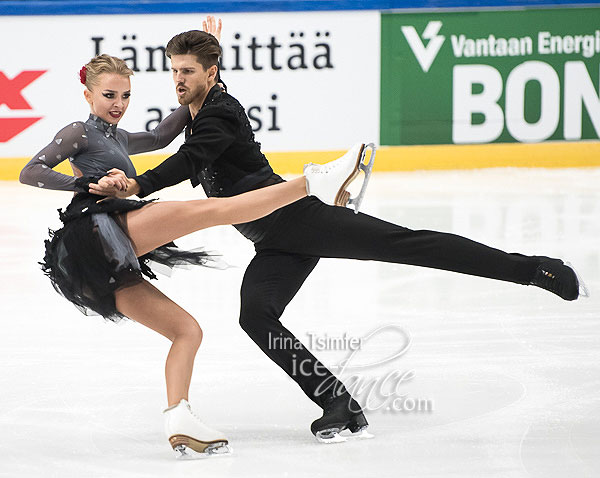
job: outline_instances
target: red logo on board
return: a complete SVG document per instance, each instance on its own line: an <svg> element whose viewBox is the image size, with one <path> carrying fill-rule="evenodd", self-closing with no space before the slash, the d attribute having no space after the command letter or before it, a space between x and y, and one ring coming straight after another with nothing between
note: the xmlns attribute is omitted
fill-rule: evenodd
<svg viewBox="0 0 600 478"><path fill-rule="evenodd" d="M31 106L23 96L22 91L30 84L46 72L47 70L41 71L23 71L10 80L1 70L0 73L0 106L5 105L12 110L32 110ZM0 142L7 142L28 128L43 117L28 117L14 118L10 118L0 118Z"/></svg>

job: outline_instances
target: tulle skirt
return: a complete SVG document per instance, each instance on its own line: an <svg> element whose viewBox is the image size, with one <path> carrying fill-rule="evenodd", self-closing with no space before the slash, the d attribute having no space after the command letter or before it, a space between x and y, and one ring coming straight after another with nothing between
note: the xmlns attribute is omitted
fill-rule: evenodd
<svg viewBox="0 0 600 478"><path fill-rule="evenodd" d="M40 264L56 290L86 315L101 315L106 319L116 322L125 317L116 309L114 292L118 289L139 283L145 278L156 279L153 269L162 272L170 270L175 266L198 265L216 268L228 267L219 255L199 249L190 251L181 250L173 243L164 245L138 258L127 234L126 226L118 214L142 208L152 201L145 201L111 198L98 202L99 196L79 192L73 199L65 211L59 210L60 218L64 225L60 230L49 230L50 238L45 241L45 256Z"/></svg>

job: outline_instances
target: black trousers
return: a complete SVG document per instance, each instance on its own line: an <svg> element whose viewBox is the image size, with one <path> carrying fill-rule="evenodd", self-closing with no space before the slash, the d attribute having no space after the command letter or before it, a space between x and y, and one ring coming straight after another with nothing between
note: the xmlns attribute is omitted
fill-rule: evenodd
<svg viewBox="0 0 600 478"><path fill-rule="evenodd" d="M359 259L422 266L524 284L529 284L540 261L539 258L504 252L456 235L425 230L414 231L361 213L356 214L350 209L328 206L315 198L307 197L257 221L236 226L241 233L255 242L256 255L246 270L241 289L240 325L265 354L295 380L309 398L321 407L324 394L340 384L321 362L317 360L279 320L285 308L298 291L321 257Z"/></svg>

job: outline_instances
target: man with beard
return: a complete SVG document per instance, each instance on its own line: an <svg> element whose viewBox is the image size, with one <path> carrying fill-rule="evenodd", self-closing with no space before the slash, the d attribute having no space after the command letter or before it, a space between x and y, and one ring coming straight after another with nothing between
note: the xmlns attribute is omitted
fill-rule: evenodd
<svg viewBox="0 0 600 478"><path fill-rule="evenodd" d="M340 431L362 432L368 425L360 407L344 387L321 362L317 360L279 320L283 312L321 257L373 260L435 268L544 288L567 300L575 300L579 294L579 282L575 273L559 259L507 253L456 235L424 230L415 231L363 214L355 214L349 209L331 207L309 196L256 221L235 225L239 232L255 244L256 254L246 270L241 290L240 325L258 346L300 386L307 396L323 409L323 416L312 424L311 430L320 440L338 440ZM220 46L213 36L200 31L189 31L177 35L168 42L166 53L171 59L174 82L179 104L189 105L192 119L186 130L186 141L177 152L155 168L128 181L127 195L136 194L141 197L189 179L194 187L201 184L207 196L230 196L283 181L271 168L254 137L248 118L239 102L217 85ZM345 156L359 159L365 145L358 145ZM318 175L320 166L309 164L304 173ZM123 195L117 191L95 186L97 193Z"/></svg>

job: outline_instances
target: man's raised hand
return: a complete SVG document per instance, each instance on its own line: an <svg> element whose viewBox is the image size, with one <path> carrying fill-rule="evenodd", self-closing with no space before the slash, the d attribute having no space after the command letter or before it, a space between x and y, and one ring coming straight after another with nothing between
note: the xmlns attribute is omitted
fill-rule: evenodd
<svg viewBox="0 0 600 478"><path fill-rule="evenodd" d="M206 20L202 22L203 30L208 33L212 34L220 42L221 38L222 22L220 18L216 21L214 16L209 15Z"/></svg>

